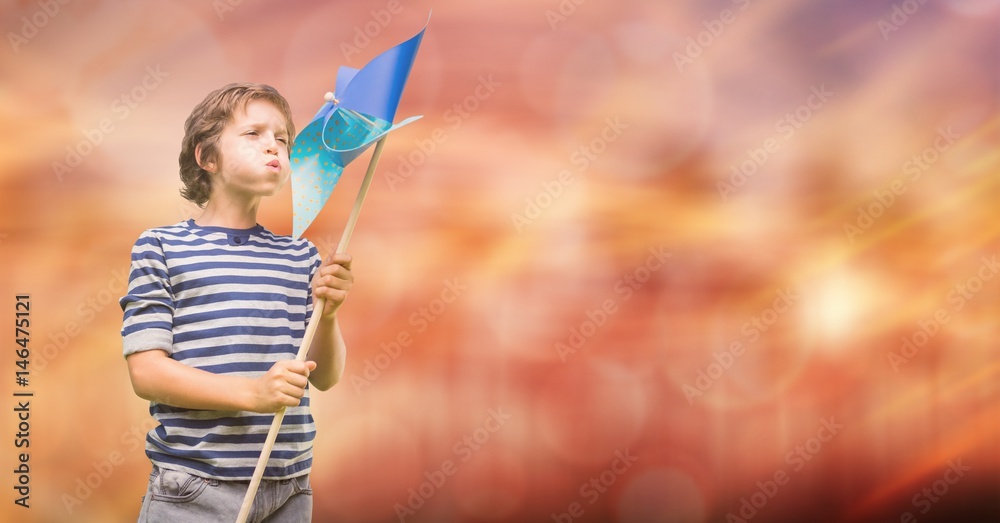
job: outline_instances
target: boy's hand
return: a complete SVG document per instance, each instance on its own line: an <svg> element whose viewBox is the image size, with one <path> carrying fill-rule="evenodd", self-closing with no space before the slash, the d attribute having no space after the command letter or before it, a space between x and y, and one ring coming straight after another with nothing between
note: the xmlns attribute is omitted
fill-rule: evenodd
<svg viewBox="0 0 1000 523"><path fill-rule="evenodd" d="M309 373L316 368L316 362L311 361L305 362L297 360L282 360L277 362L269 369L265 375L253 380L251 389L253 405L252 412L271 413L276 412L283 407L290 407L297 406L304 395Z"/></svg>
<svg viewBox="0 0 1000 523"><path fill-rule="evenodd" d="M323 298L325 303L322 313L322 319L331 319L345 300L354 280L351 270L352 257L345 253L334 253L329 256L321 266L313 283L313 293L314 299Z"/></svg>

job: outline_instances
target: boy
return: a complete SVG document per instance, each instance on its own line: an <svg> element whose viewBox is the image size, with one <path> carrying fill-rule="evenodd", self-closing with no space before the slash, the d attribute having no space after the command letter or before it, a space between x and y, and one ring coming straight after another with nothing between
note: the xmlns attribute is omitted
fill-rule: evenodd
<svg viewBox="0 0 1000 523"><path fill-rule="evenodd" d="M154 466L139 517L139 522L235 521L275 411L288 408L261 483L248 521L310 522L313 498L308 484L315 430L310 410L307 384L325 391L342 378L346 349L335 314L352 286L351 256L335 253L323 264L312 242L275 235L255 222L260 199L275 194L290 175L289 150L294 128L287 102L273 87L259 84L231 84L209 94L187 117L179 162L184 196L205 209L199 218L145 231L133 246L129 289L120 302L124 312L122 332L124 351L133 388L138 396L150 401L150 413L160 424L146 435L146 453ZM326 301L306 362L293 360L312 312L314 296Z"/></svg>

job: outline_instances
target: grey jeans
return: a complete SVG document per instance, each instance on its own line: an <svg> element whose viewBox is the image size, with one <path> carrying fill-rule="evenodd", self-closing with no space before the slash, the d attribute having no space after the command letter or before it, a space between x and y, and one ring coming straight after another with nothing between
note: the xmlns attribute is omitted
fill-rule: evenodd
<svg viewBox="0 0 1000 523"><path fill-rule="evenodd" d="M215 523L231 521L235 523L250 481L223 481L199 477L185 472L163 469L154 465L137 523ZM248 522L259 523L307 523L311 521L313 498L308 473L301 476L285 480L262 480L260 484L248 518Z"/></svg>

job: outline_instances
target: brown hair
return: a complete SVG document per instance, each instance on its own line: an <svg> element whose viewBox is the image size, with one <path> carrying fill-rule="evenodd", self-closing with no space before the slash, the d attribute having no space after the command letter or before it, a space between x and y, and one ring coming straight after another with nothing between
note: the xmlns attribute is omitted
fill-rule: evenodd
<svg viewBox="0 0 1000 523"><path fill-rule="evenodd" d="M245 110L247 103L253 100L265 100L271 102L285 118L289 139L289 149L295 134L295 130L288 101L270 85L251 83L232 83L212 92L192 110L184 125L185 133L183 138L179 157L180 175L184 187L179 193L202 208L208 200L211 192L211 182L210 173L201 167L196 152L200 144L201 163L219 163L218 140L226 124L232 121L234 113L238 110Z"/></svg>

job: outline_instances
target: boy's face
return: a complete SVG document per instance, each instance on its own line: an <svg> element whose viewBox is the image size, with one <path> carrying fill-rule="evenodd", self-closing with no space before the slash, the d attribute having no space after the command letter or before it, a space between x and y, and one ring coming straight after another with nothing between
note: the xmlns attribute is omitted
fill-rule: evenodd
<svg viewBox="0 0 1000 523"><path fill-rule="evenodd" d="M222 132L218 144L218 155L220 166L213 178L213 193L218 190L234 196L249 198L274 195L284 184L290 173L289 150L289 138L284 118L279 110L271 103L265 100L250 100L243 111L237 111Z"/></svg>

